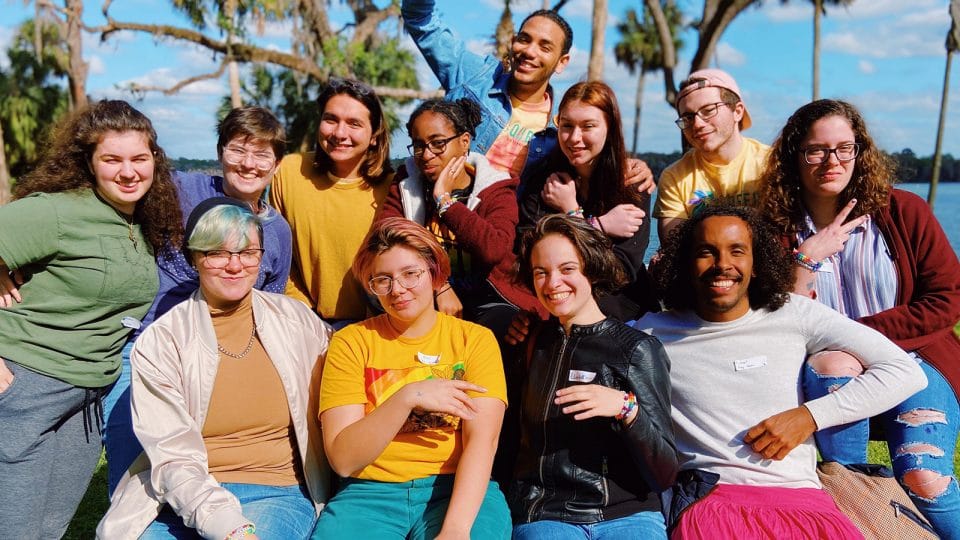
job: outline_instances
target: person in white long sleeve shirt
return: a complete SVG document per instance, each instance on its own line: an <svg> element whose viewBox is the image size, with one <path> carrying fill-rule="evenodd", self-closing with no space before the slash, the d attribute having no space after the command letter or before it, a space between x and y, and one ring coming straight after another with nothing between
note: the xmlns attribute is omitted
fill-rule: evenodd
<svg viewBox="0 0 960 540"><path fill-rule="evenodd" d="M661 339L671 360L672 412L682 470L697 469L719 474L719 487L683 513L672 538L860 538L860 534L822 489L816 473L816 448L812 434L817 430L869 417L893 406L924 387L927 381L917 363L881 334L808 299L790 294L792 264L773 234L751 209L716 205L697 215L667 240L657 281L668 311L647 315L632 325ZM799 381L805 357L823 350L843 351L857 358L866 370L861 376L826 396L804 403Z"/></svg>

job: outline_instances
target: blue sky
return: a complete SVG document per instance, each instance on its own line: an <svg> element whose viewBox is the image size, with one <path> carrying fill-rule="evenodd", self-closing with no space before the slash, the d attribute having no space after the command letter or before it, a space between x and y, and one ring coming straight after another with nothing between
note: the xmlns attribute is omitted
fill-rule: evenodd
<svg viewBox="0 0 960 540"><path fill-rule="evenodd" d="M858 0L848 8L831 8L822 23L821 96L850 100L864 112L877 143L890 152L910 148L920 156L933 152L945 61L944 40L949 27L948 0ZM746 134L769 144L789 115L811 97L812 4L806 0L793 0L784 5L778 0L767 0L741 14L724 33L714 63L735 75L754 123ZM186 77L214 70L218 62L202 48L166 41L157 41L143 34L118 33L102 44L94 34L84 37L84 56L91 64L87 90L93 97L134 98L119 88L130 82L168 86ZM134 104L154 120L163 147L174 157L210 158L215 152L214 117L220 98L228 92L227 78L197 83L172 96L152 93ZM644 94L639 150L665 152L679 149L679 134L672 122L676 115L664 100L661 74L648 75ZM438 0L444 14L474 52L485 53L502 7L501 0L466 1ZM570 67L554 80L558 96L571 84L585 77L590 41L591 0L571 0L561 12L574 27L575 40ZM110 13L117 19L185 25L185 19L172 11L169 0L114 0ZM629 146L632 139L635 80L609 53L603 78L617 90ZM943 151L960 156L960 68L954 67ZM0 49L5 50L17 25L33 14L21 0L0 0ZM619 38L615 25L629 7L641 8L642 1L610 0L606 46L610 50ZM289 27L269 23L259 39L264 45L289 50ZM687 44L680 52L677 80L687 74L697 35L691 29L682 36ZM542 0L514 0L515 21L542 4ZM92 25L103 23L99 2L87 2L85 20ZM418 54L420 80L426 89L439 85ZM699 16L702 2L692 0L676 1L689 17ZM331 20L347 20L342 3L332 2ZM394 153L402 152L407 142L404 133L394 133ZM396 23L384 27L388 32L399 32ZM6 54L0 56L0 66L6 66Z"/></svg>

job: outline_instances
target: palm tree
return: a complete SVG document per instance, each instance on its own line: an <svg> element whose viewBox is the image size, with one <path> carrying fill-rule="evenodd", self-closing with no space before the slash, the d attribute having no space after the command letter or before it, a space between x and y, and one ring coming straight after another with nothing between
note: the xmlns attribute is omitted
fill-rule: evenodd
<svg viewBox="0 0 960 540"><path fill-rule="evenodd" d="M639 73L635 100L632 153L636 154L638 141L645 76L649 72L661 69L663 62L663 55L658 30L649 9L644 8L642 22L634 9L628 9L624 21L616 25L622 39L614 46L614 52L617 63L625 66L631 74ZM662 6L669 25L675 51L683 45L676 30L681 24L681 13L672 3Z"/></svg>
<svg viewBox="0 0 960 540"><path fill-rule="evenodd" d="M608 5L607 0L594 0L593 5L591 53L589 58L587 80L602 80L603 74L605 35Z"/></svg>
<svg viewBox="0 0 960 540"><path fill-rule="evenodd" d="M949 8L952 22L945 42L946 52L946 63L937 135L933 160L933 167L928 195L928 203L932 209L936 196L936 191L939 180L942 155L942 141L946 115L949 92L949 80L953 53L960 49L960 0L951 0Z"/></svg>

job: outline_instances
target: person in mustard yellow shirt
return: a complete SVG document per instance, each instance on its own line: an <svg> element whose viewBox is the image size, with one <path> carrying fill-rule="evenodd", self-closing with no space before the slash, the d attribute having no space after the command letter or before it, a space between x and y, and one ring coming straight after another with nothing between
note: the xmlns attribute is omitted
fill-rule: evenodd
<svg viewBox="0 0 960 540"><path fill-rule="evenodd" d="M677 161L666 168L661 175L653 215L658 221L658 236L665 239L667 232L706 205L721 201L731 204L756 207L759 203L759 181L769 153L769 146L750 138L743 137L742 132L751 126L751 119L736 81L726 72L716 69L704 69L692 73L681 83L677 101L677 125L692 148Z"/></svg>
<svg viewBox="0 0 960 540"><path fill-rule="evenodd" d="M414 222L394 216L376 223L353 263L353 275L381 300L385 314L346 327L333 336L321 380L320 414L325 452L333 470L343 478L339 493L326 505L313 532L313 538L510 538L511 522L506 502L496 483L489 479L506 404L506 386L498 345L490 329L436 311L433 293L445 284L450 270L449 260L432 233Z"/></svg>
<svg viewBox="0 0 960 540"><path fill-rule="evenodd" d="M363 287L350 275L350 265L378 210L386 197L393 175L389 162L389 130L381 103L371 87L356 80L332 78L317 98L320 120L315 151L302 154L292 154L284 158L271 186L270 202L290 224L293 237L293 254L286 294L308 305L336 328L366 317L368 303Z"/></svg>

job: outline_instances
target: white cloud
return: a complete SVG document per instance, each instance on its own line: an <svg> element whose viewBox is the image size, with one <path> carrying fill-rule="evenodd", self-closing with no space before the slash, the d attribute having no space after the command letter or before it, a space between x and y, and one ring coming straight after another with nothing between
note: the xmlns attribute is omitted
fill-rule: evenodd
<svg viewBox="0 0 960 540"><path fill-rule="evenodd" d="M98 55L91 55L86 59L89 65L89 74L94 75L102 75L106 73L106 67L104 62L102 58Z"/></svg>
<svg viewBox="0 0 960 540"><path fill-rule="evenodd" d="M742 52L725 42L720 42L717 46L716 50L717 64L724 67L736 67L745 65L747 60L746 55Z"/></svg>
<svg viewBox="0 0 960 540"><path fill-rule="evenodd" d="M868 74L872 74L876 72L876 66L872 62L865 60L860 60L858 63L858 68L861 73Z"/></svg>
<svg viewBox="0 0 960 540"><path fill-rule="evenodd" d="M769 20L776 23L785 22L794 22L798 21L811 20L813 13L812 5L806 2L791 2L784 4L776 2L768 6L763 7L764 13Z"/></svg>
<svg viewBox="0 0 960 540"><path fill-rule="evenodd" d="M942 39L932 40L929 33L913 33L887 27L882 27L871 33L856 34L852 32L829 33L823 37L823 50L881 59L926 56L937 56L942 55L944 51ZM945 37L945 31L939 34Z"/></svg>
<svg viewBox="0 0 960 540"><path fill-rule="evenodd" d="M121 88L127 87L130 83L148 87L169 88L191 75L171 68L164 67L155 69L142 76L117 83ZM221 96L228 92L227 86L222 77L218 79L203 80L190 84L179 91L179 95L212 96Z"/></svg>
<svg viewBox="0 0 960 540"><path fill-rule="evenodd" d="M0 26L0 69L6 69L10 67L9 58L6 53L7 50L11 44L16 30L16 28L12 26Z"/></svg>
<svg viewBox="0 0 960 540"><path fill-rule="evenodd" d="M492 38L488 39L471 39L466 41L466 49L478 55L485 55L493 53L494 49L492 41Z"/></svg>
<svg viewBox="0 0 960 540"><path fill-rule="evenodd" d="M262 25L258 25L256 21L252 20L248 20L246 26L246 30L250 36L254 36L258 38L273 39L290 38L293 33L293 20L275 21L264 21Z"/></svg>

